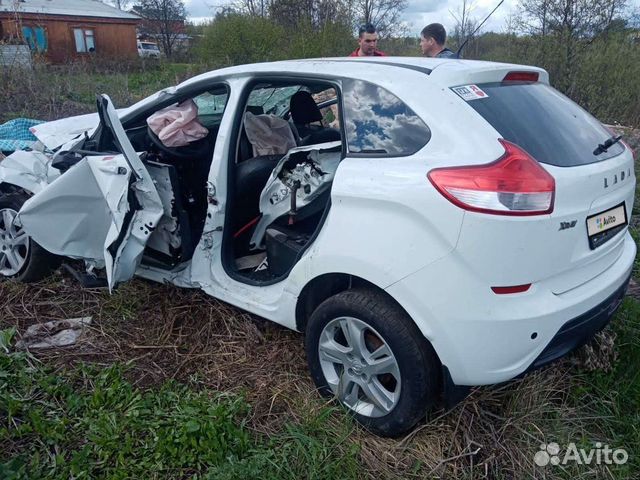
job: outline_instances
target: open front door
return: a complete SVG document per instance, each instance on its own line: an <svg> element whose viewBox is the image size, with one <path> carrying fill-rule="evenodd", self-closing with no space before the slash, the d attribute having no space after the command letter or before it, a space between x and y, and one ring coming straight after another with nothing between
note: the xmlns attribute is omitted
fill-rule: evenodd
<svg viewBox="0 0 640 480"><path fill-rule="evenodd" d="M105 267L110 290L119 283L131 279L139 263L146 243L163 213L161 201L150 176L128 139L109 97L103 94L98 101L98 107L103 136L110 136L110 144L115 145L120 154L87 156L44 189L28 200L20 210L18 218L27 234L48 251L59 255L92 261Z"/></svg>

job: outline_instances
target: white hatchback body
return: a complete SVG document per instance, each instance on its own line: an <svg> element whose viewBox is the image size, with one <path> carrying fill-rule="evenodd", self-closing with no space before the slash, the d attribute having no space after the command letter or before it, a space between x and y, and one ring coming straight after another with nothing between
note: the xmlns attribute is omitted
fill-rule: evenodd
<svg viewBox="0 0 640 480"><path fill-rule="evenodd" d="M504 136L472 106L481 104L500 87L516 72L513 82L532 82L547 88L547 72L534 67L471 61L404 58L377 58L373 61L353 59L304 60L234 67L198 76L118 112L103 98L106 114L122 146L122 155L93 157L62 175L51 165L49 154L18 152L0 164L0 180L34 193L18 216L28 234L50 252L105 265L111 287L135 274L156 281L200 289L224 301L292 329L304 329L310 290L340 278L350 278L384 292L401 306L433 348L443 368L445 386L487 385L508 380L558 357L575 347L571 331L582 341L604 325L618 305L629 278L637 249L626 228L633 205L636 179L631 151L617 143L618 153L604 160L569 166L539 163L553 190L533 191L531 202L542 202L544 213L529 214L515 203L516 214L492 211L492 201L501 209L505 193L474 198L484 187L465 192L456 187L438 186L437 172L451 173L451 167L473 168L493 165L505 156ZM229 157L236 148L234 132L249 86L273 77L330 81L342 99L341 84L348 79L372 83L399 98L429 127L430 139L412 155L351 152L348 141L343 141L341 159L330 187L330 205L320 229L285 278L269 284L253 284L230 275L222 260L225 219L227 214ZM222 82L228 86L228 104L221 119L208 178L208 206L203 232L191 259L169 270L140 263L146 242L161 217L162 205L153 183L119 123L151 109L165 97ZM34 132L49 149L68 148L93 132L99 118L88 116L36 126ZM143 207L123 233L131 174L135 171L136 194ZM590 224L602 213L617 215L614 234L598 238ZM85 188L83 203L66 197L63 193ZM116 254L107 251L119 234L122 240ZM588 114L576 107L572 118ZM359 134L345 126L343 136ZM332 147L315 145L309 151Z"/></svg>

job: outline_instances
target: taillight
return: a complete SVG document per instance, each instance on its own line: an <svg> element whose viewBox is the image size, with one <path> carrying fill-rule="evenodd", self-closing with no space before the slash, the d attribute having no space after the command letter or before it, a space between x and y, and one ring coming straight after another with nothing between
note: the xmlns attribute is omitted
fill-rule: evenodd
<svg viewBox="0 0 640 480"><path fill-rule="evenodd" d="M503 82L537 82L539 79L539 73L537 72L515 71L511 71L503 78Z"/></svg>
<svg viewBox="0 0 640 480"><path fill-rule="evenodd" d="M552 212L555 193L555 180L536 160L518 146L500 138L500 143L505 147L505 154L493 163L477 166L469 166L435 169L429 172L428 177L432 184L443 196L456 205L466 210L498 215L515 215L519 216L548 214Z"/></svg>

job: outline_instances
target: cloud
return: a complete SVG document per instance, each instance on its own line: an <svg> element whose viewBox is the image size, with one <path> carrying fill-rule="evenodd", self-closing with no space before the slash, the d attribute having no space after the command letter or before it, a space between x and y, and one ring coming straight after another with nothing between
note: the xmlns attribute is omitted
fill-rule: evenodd
<svg viewBox="0 0 640 480"><path fill-rule="evenodd" d="M214 17L217 7L221 6L221 2L202 0L185 0L185 5L189 19L190 18Z"/></svg>
<svg viewBox="0 0 640 480"><path fill-rule="evenodd" d="M349 146L352 151L380 150L390 154L403 154L421 147L428 140L428 130L420 118L415 115L406 105L391 93L370 83L359 81L352 81L343 90L346 111L345 115L347 135L349 139Z"/></svg>
<svg viewBox="0 0 640 480"><path fill-rule="evenodd" d="M417 36L423 27L430 23L442 23L448 32L452 31L456 23L455 19L451 12L456 13L462 8L462 0L430 0L423 2L416 0L410 0L409 6L403 15L403 19L409 26L410 33ZM506 18L515 10L518 0L505 0L504 4L495 12L483 27L481 31L502 31L504 27ZM475 0L471 17L480 22L498 5L499 0Z"/></svg>
<svg viewBox="0 0 640 480"><path fill-rule="evenodd" d="M435 12L439 10L444 6L448 5L448 0L409 0L406 10L404 12L405 15L409 15L419 13L431 12Z"/></svg>

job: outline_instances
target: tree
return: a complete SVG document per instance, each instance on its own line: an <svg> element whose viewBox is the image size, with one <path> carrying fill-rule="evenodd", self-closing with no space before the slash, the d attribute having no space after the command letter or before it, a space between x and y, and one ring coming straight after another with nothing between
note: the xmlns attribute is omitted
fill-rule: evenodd
<svg viewBox="0 0 640 480"><path fill-rule="evenodd" d="M129 6L132 2L132 0L111 0L107 2L120 10L125 11Z"/></svg>
<svg viewBox="0 0 640 480"><path fill-rule="evenodd" d="M345 0L350 18L355 22L354 26L356 30L359 25L367 23L373 24L378 32L382 37L397 36L402 36L406 29L406 25L401 20L402 13L407 8L407 0Z"/></svg>
<svg viewBox="0 0 640 480"><path fill-rule="evenodd" d="M476 2L472 0L462 0L462 4L456 11L450 10L449 11L455 22L454 28L451 37L456 48L459 48L466 39L469 38L469 43L464 51L469 52L473 46L477 56L477 44L474 43L474 38L470 36L474 33L479 23L477 19L472 16L473 11L476 9Z"/></svg>
<svg viewBox="0 0 640 480"><path fill-rule="evenodd" d="M160 41L164 52L167 57L171 57L175 50L176 42L180 34L184 34L185 29L184 24L186 17L186 12L184 4L181 0L140 0L139 4L134 7L134 12L139 15L145 20L142 26L141 31L152 36Z"/></svg>
<svg viewBox="0 0 640 480"><path fill-rule="evenodd" d="M306 28L315 32L323 30L325 26L337 24L344 25L349 25L345 19L347 14L347 10L342 2L335 0L271 0L269 10L270 18L282 26L293 29Z"/></svg>
<svg viewBox="0 0 640 480"><path fill-rule="evenodd" d="M539 38L537 43L539 47L538 63L542 64L554 74L561 89L571 96L575 88L575 76L578 69L580 57L601 34L605 33L613 20L624 10L626 0L521 0L519 5L522 16L522 27L524 32Z"/></svg>
<svg viewBox="0 0 640 480"><path fill-rule="evenodd" d="M253 17L259 17L264 18L268 13L271 2L270 0L237 0L231 3L232 7L231 6L232 11L246 14Z"/></svg>
<svg viewBox="0 0 640 480"><path fill-rule="evenodd" d="M382 37L402 36L406 29L405 23L401 21L401 16L407 5L407 0L232 0L233 10L254 17L269 18L288 28L297 28L299 24L316 31L322 30L325 25L350 25L353 30L357 31L360 25L366 23L372 23Z"/></svg>
<svg viewBox="0 0 640 480"><path fill-rule="evenodd" d="M535 35L562 34L568 35L573 38L582 38L591 37L600 33L623 11L626 5L626 0L520 0L520 6L523 16L523 25L527 32Z"/></svg>
<svg viewBox="0 0 640 480"><path fill-rule="evenodd" d="M217 68L222 66L279 60L286 58L286 44L288 40L285 30L270 19L231 12L218 13L214 20L204 27L203 36L199 43L197 51L202 61Z"/></svg>

